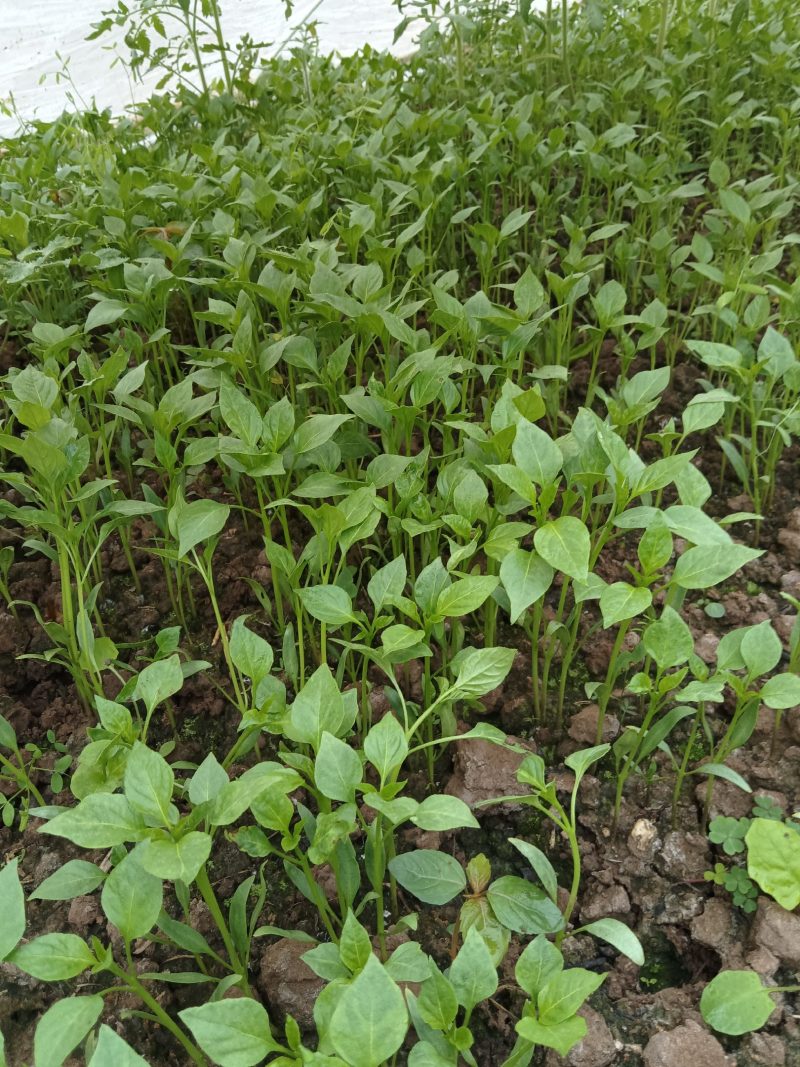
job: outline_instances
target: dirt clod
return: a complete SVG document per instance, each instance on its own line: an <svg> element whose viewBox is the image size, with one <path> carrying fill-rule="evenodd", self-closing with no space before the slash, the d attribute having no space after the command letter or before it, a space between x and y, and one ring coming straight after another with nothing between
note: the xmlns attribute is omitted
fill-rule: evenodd
<svg viewBox="0 0 800 1067"><path fill-rule="evenodd" d="M723 1048L717 1039L695 1022L690 1021L672 1030L654 1035L648 1042L644 1050L644 1067L688 1067L693 1063L704 1067L731 1067L732 1061L727 1057Z"/></svg>

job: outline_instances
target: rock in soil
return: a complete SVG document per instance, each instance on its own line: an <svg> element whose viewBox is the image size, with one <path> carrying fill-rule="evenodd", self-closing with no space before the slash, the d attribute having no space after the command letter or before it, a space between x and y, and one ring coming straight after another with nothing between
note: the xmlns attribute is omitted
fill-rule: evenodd
<svg viewBox="0 0 800 1067"><path fill-rule="evenodd" d="M601 918L610 917L621 919L628 915L631 908L631 904L627 891L621 885L615 884L610 886L599 886L590 888L584 899L580 913L582 922L587 923Z"/></svg>
<svg viewBox="0 0 800 1067"><path fill-rule="evenodd" d="M454 771L445 788L445 793L458 797L470 806L487 799L509 795L518 795L526 790L516 779L516 772L524 757L520 754L481 739L454 742ZM509 741L516 742L516 738L509 737ZM513 805L505 805L509 810Z"/></svg>
<svg viewBox="0 0 800 1067"><path fill-rule="evenodd" d="M568 733L572 739L582 745L592 746L597 743L597 731L599 715L599 707L595 704L590 704L571 718ZM620 725L618 718L612 714L605 714L603 721L601 742L611 742L619 735Z"/></svg>
<svg viewBox="0 0 800 1067"><path fill-rule="evenodd" d="M641 817L634 824L629 835L627 843L629 851L637 858L643 860L652 860L655 854L660 848L662 843L658 835L658 829L652 821Z"/></svg>
<svg viewBox="0 0 800 1067"><path fill-rule="evenodd" d="M792 966L800 966L800 915L787 911L774 901L765 897L760 897L752 931L753 942L757 948L766 949L783 962Z"/></svg>
<svg viewBox="0 0 800 1067"><path fill-rule="evenodd" d="M309 944L289 939L281 939L268 947L262 957L257 987L271 1010L281 1015L292 1015L302 1030L308 1031L314 1028L313 1010L315 1002L325 984L323 980L317 977L300 957L309 950Z"/></svg>
<svg viewBox="0 0 800 1067"><path fill-rule="evenodd" d="M674 1030L657 1034L649 1040L644 1050L644 1067L704 1067L732 1067L732 1061L727 1057L721 1044L710 1033L694 1022L690 1021Z"/></svg>
<svg viewBox="0 0 800 1067"><path fill-rule="evenodd" d="M602 1016L589 1006L584 1006L578 1012L587 1022L587 1034L571 1051L564 1059L553 1051L549 1052L545 1061L546 1067L559 1067L564 1064L573 1067L607 1067L614 1062L617 1055L617 1046L613 1036Z"/></svg>
<svg viewBox="0 0 800 1067"><path fill-rule="evenodd" d="M678 881L693 881L702 879L704 873L710 866L710 852L708 840L704 835L692 832L674 831L666 835L662 849L656 861L662 873Z"/></svg>
<svg viewBox="0 0 800 1067"><path fill-rule="evenodd" d="M786 1050L782 1040L778 1036L761 1033L756 1033L751 1035L746 1044L747 1050L753 1064L762 1064L766 1067L783 1067L786 1061Z"/></svg>
<svg viewBox="0 0 800 1067"><path fill-rule="evenodd" d="M711 898L706 902L703 912L691 921L691 932L694 940L715 950L720 957L725 967L741 966L742 934L738 917L731 903L723 899Z"/></svg>

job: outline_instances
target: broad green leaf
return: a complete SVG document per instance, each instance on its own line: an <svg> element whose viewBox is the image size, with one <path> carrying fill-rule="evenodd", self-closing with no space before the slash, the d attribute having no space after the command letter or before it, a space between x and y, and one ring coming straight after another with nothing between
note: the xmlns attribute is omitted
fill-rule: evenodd
<svg viewBox="0 0 800 1067"><path fill-rule="evenodd" d="M364 752L366 757L378 772L383 782L391 772L402 764L408 753L408 743L403 728L393 714L389 712L376 724L371 728L364 741Z"/></svg>
<svg viewBox="0 0 800 1067"><path fill-rule="evenodd" d="M397 982L423 982L431 975L431 961L416 941L409 941L400 944L392 953L385 965L388 974Z"/></svg>
<svg viewBox="0 0 800 1067"><path fill-rule="evenodd" d="M775 1003L764 986L760 975L752 971L722 971L710 981L703 991L700 1002L700 1008L704 1021L718 1032L733 1036L737 1036L759 1029L764 1026L775 1008Z"/></svg>
<svg viewBox="0 0 800 1067"><path fill-rule="evenodd" d="M372 944L368 933L355 917L352 910L348 910L347 916L343 925L339 945L339 955L342 963L354 974L359 973L364 967L372 954Z"/></svg>
<svg viewBox="0 0 800 1067"><path fill-rule="evenodd" d="M147 1061L130 1047L126 1041L115 1033L109 1026L102 1024L99 1029L98 1040L93 1054L87 1067L132 1067L148 1067Z"/></svg>
<svg viewBox="0 0 800 1067"><path fill-rule="evenodd" d="M530 1017L525 1017L516 1024L516 1032L533 1044L555 1049L561 1057L567 1056L571 1049L585 1037L587 1032L587 1024L581 1016L575 1015L557 1023L547 1024Z"/></svg>
<svg viewBox="0 0 800 1067"><path fill-rule="evenodd" d="M419 1013L424 1021L435 1030L446 1030L454 1021L458 1012L458 1000L453 986L434 965L429 978L422 983L417 1002Z"/></svg>
<svg viewBox="0 0 800 1067"><path fill-rule="evenodd" d="M659 668L663 671L686 662L694 651L694 642L691 631L686 623L672 607L665 606L659 619L651 623L645 628L642 638L644 647L648 655L652 657Z"/></svg>
<svg viewBox="0 0 800 1067"><path fill-rule="evenodd" d="M157 705L181 690L184 679L179 656L174 654L166 658L149 664L139 673L134 692L134 699L142 700L150 714Z"/></svg>
<svg viewBox="0 0 800 1067"><path fill-rule="evenodd" d="M124 794L132 808L147 819L165 826L170 826L176 821L177 813L172 803L172 795L174 784L174 775L170 766L162 756L139 741L135 742L127 760L124 777Z"/></svg>
<svg viewBox="0 0 800 1067"><path fill-rule="evenodd" d="M748 628L741 641L740 650L741 655L750 676L755 678L771 672L780 661L783 651L781 641L768 619L763 622Z"/></svg>
<svg viewBox="0 0 800 1067"><path fill-rule="evenodd" d="M457 797L440 794L427 797L419 804L411 818L411 822L423 830L436 831L444 831L457 828L468 827L478 828L479 824L466 804Z"/></svg>
<svg viewBox="0 0 800 1067"><path fill-rule="evenodd" d="M540 994L538 1000L539 1021L545 1025L555 1025L565 1021L574 1015L584 1002L603 982L606 976L578 967L571 967L550 979Z"/></svg>
<svg viewBox="0 0 800 1067"><path fill-rule="evenodd" d="M442 590L437 599L433 614L435 618L460 617L477 610L492 593L498 584L498 579L493 576L471 576L455 582Z"/></svg>
<svg viewBox="0 0 800 1067"><path fill-rule="evenodd" d="M231 432L247 446L253 448L258 444L263 428L262 418L255 406L242 390L238 389L227 376L223 376L220 381L219 398L220 413Z"/></svg>
<svg viewBox="0 0 800 1067"><path fill-rule="evenodd" d="M563 928L563 916L558 908L544 891L526 880L518 877L509 875L497 879L489 886L487 895L493 911L503 925L513 931L525 934L535 934L555 932Z"/></svg>
<svg viewBox="0 0 800 1067"><path fill-rule="evenodd" d="M97 1021L103 1009L103 998L99 996L76 996L62 999L53 1004L42 1016L37 1024L34 1036L34 1052L36 1067L61 1067L69 1055L83 1040Z"/></svg>
<svg viewBox="0 0 800 1067"><path fill-rule="evenodd" d="M231 658L236 668L253 683L253 687L257 689L259 684L270 672L274 657L273 650L267 641L246 626L246 616L239 616L232 624L230 638L230 648Z"/></svg>
<svg viewBox="0 0 800 1067"><path fill-rule="evenodd" d="M70 900L75 897L93 892L101 883L106 876L104 871L96 865L87 861L74 859L68 861L53 874L44 880L30 896L30 899L63 900ZM0 898L5 902L8 898L0 885Z"/></svg>
<svg viewBox="0 0 800 1067"><path fill-rule="evenodd" d="M269 1016L263 1006L251 998L242 997L207 1003L180 1011L179 1016L191 1033L202 1050L220 1067L253 1067L261 1062L271 1052L279 1052L280 1048L271 1035Z"/></svg>
<svg viewBox="0 0 800 1067"><path fill-rule="evenodd" d="M312 745L316 751L321 743L322 734L327 730L337 737L346 735L354 723L357 713L357 694L352 689L349 694L342 695L328 665L322 664L311 676L295 698L290 710L289 719L285 732L290 739Z"/></svg>
<svg viewBox="0 0 800 1067"><path fill-rule="evenodd" d="M324 730L314 766L314 775L317 788L329 799L345 802L352 801L355 789L362 779L362 764L354 748Z"/></svg>
<svg viewBox="0 0 800 1067"><path fill-rule="evenodd" d="M393 1056L401 1046L407 1033L408 1021L406 1005L400 988L389 976L377 957L371 954L363 970L343 992L333 1013L327 1035L336 1053L351 1067L378 1067Z"/></svg>
<svg viewBox="0 0 800 1067"><path fill-rule="evenodd" d="M144 870L139 863L136 855L130 853L113 869L104 883L101 895L101 904L106 917L119 931L125 940L130 941L146 935L157 922L163 904L163 889L161 880Z"/></svg>
<svg viewBox="0 0 800 1067"><path fill-rule="evenodd" d="M782 907L791 912L800 904L800 834L792 827L780 821L755 818L746 835L748 872L764 892L770 894Z"/></svg>
<svg viewBox="0 0 800 1067"><path fill-rule="evenodd" d="M55 933L44 935L22 945L10 955L10 961L22 970L36 978L45 981L61 981L75 977L96 963L94 955L84 940L77 935L66 933Z"/></svg>
<svg viewBox="0 0 800 1067"><path fill-rule="evenodd" d="M747 563L763 555L763 551L736 544L730 544L721 552L718 545L701 545L690 548L681 555L676 564L672 580L680 587L686 589L707 589L726 580Z"/></svg>
<svg viewBox="0 0 800 1067"><path fill-rule="evenodd" d="M124 796L117 794L97 793L85 797L76 807L60 813L40 828L39 832L66 838L82 848L106 848L140 839L144 833L144 822L140 814L135 811Z"/></svg>
<svg viewBox="0 0 800 1067"><path fill-rule="evenodd" d="M554 575L553 568L536 553L516 548L505 556L500 567L500 580L509 597L510 607L509 617L512 624L516 623L525 610L541 598L551 586Z"/></svg>
<svg viewBox="0 0 800 1067"><path fill-rule="evenodd" d="M761 689L760 696L764 704L771 709L782 710L800 706L800 676L789 672L773 676L766 681Z"/></svg>
<svg viewBox="0 0 800 1067"><path fill-rule="evenodd" d="M319 447L331 439L341 425L352 419L353 415L319 414L311 416L299 426L294 435L293 442L293 447L296 454L300 455Z"/></svg>
<svg viewBox="0 0 800 1067"><path fill-rule="evenodd" d="M522 839L514 838L509 838L509 842L522 853L529 862L537 875L551 900L556 903L558 889L556 872L547 856L536 846Z"/></svg>
<svg viewBox="0 0 800 1067"><path fill-rule="evenodd" d="M460 1005L469 1011L476 1005L494 994L498 985L498 975L488 947L476 928L471 926L460 949L449 970L448 977Z"/></svg>
<svg viewBox="0 0 800 1067"><path fill-rule="evenodd" d="M589 767L603 758L612 749L608 743L595 746L574 752L565 758L565 765L575 772L576 782L575 787L576 789Z"/></svg>
<svg viewBox="0 0 800 1067"><path fill-rule="evenodd" d="M472 649L460 654L457 675L453 688L453 695L463 698L477 698L490 692L503 682L511 669L516 653L514 649L499 647L492 647L484 649Z"/></svg>
<svg viewBox="0 0 800 1067"><path fill-rule="evenodd" d="M397 599L403 595L407 577L407 567L404 555L398 557L375 572L370 579L367 585L367 591L377 616L385 606L394 604Z"/></svg>
<svg viewBox="0 0 800 1067"><path fill-rule="evenodd" d="M581 931L590 933L612 945L638 965L643 967L645 960L644 953L640 941L630 928L623 923L613 918L604 918L592 922L583 927Z"/></svg>
<svg viewBox="0 0 800 1067"><path fill-rule="evenodd" d="M188 793L191 803L196 806L213 800L229 781L227 772L219 763L211 751L198 767L189 781Z"/></svg>
<svg viewBox="0 0 800 1067"><path fill-rule="evenodd" d="M299 590L299 595L304 608L313 618L330 626L337 627L353 621L354 617L351 599L345 590L336 585L322 585Z"/></svg>
<svg viewBox="0 0 800 1067"><path fill-rule="evenodd" d="M421 849L395 856L389 863L389 869L400 885L423 902L436 905L442 905L447 903L464 890L466 883L465 873L458 861L448 854L433 850Z"/></svg>
<svg viewBox="0 0 800 1067"><path fill-rule="evenodd" d="M534 535L534 546L541 557L556 570L578 581L587 581L591 546L589 533L583 522L572 516L563 516L538 528Z"/></svg>
<svg viewBox="0 0 800 1067"><path fill-rule="evenodd" d="M652 605L652 595L649 589L640 587L635 587L626 582L617 582L605 587L600 594L599 602L604 628L610 628L621 622L632 619L646 611Z"/></svg>
<svg viewBox="0 0 800 1067"><path fill-rule="evenodd" d="M168 522L170 531L178 540L178 555L182 558L199 545L210 541L222 532L231 511L229 506L210 499L200 499L174 507L169 513Z"/></svg>
<svg viewBox="0 0 800 1067"><path fill-rule="evenodd" d="M212 841L208 834L198 831L192 831L177 840L171 838L151 839L142 843L137 851L137 856L144 870L160 879L175 881L179 880L187 885L191 884L210 855Z"/></svg>
<svg viewBox="0 0 800 1067"><path fill-rule="evenodd" d="M516 434L512 448L513 457L518 467L540 488L551 485L555 481L562 466L563 458L559 447L546 432L533 423L523 418L517 425Z"/></svg>
<svg viewBox="0 0 800 1067"><path fill-rule="evenodd" d="M515 966L515 975L520 986L534 1001L545 985L563 969L563 959L560 951L548 940L544 934L540 934L524 948Z"/></svg>
<svg viewBox="0 0 800 1067"><path fill-rule="evenodd" d="M0 925L0 960L4 959L14 950L24 934L26 923L24 895L18 872L18 859L13 859L0 870L0 900L2 904L3 921Z"/></svg>

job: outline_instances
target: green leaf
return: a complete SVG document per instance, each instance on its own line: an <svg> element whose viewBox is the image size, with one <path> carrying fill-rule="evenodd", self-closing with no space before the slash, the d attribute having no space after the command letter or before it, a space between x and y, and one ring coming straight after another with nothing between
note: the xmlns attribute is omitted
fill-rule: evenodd
<svg viewBox="0 0 800 1067"><path fill-rule="evenodd" d="M550 899L555 903L557 899L557 875L548 857L536 846L522 839L509 838L509 842L528 860L541 882Z"/></svg>
<svg viewBox="0 0 800 1067"><path fill-rule="evenodd" d="M97 1021L103 1009L103 998L99 996L76 996L62 999L53 1004L42 1016L37 1025L34 1037L34 1052L36 1067L60 1067L75 1048L80 1044Z"/></svg>
<svg viewBox="0 0 800 1067"><path fill-rule="evenodd" d="M9 958L17 967L36 978L45 981L60 981L73 978L96 963L94 955L84 940L77 935L66 933L54 933L43 935L17 948Z"/></svg>
<svg viewBox="0 0 800 1067"><path fill-rule="evenodd" d="M775 1003L764 986L759 975L751 971L722 971L710 981L703 991L700 1002L700 1008L704 1021L718 1032L733 1036L737 1036L759 1029L766 1024L775 1007Z"/></svg>
<svg viewBox="0 0 800 1067"><path fill-rule="evenodd" d="M563 917L559 909L544 891L526 880L515 876L504 876L494 881L489 887L487 895L493 911L501 923L510 930L526 934L535 934L555 932L563 928Z"/></svg>
<svg viewBox="0 0 800 1067"><path fill-rule="evenodd" d="M189 782L188 793L191 803L195 806L214 800L229 780L227 772L219 763L211 751L198 767Z"/></svg>
<svg viewBox="0 0 800 1067"><path fill-rule="evenodd" d="M380 613L384 606L394 604L403 594L407 577L407 568L405 556L400 556L374 572L367 585L367 592L373 604L376 616Z"/></svg>
<svg viewBox="0 0 800 1067"><path fill-rule="evenodd" d="M310 744L317 750L325 729L337 737L343 736L351 729L357 714L357 697L354 691L343 697L328 665L323 663L311 676L295 698L290 710L289 721L285 729L287 736L292 740Z"/></svg>
<svg viewBox="0 0 800 1067"><path fill-rule="evenodd" d="M498 579L493 576L472 576L457 581L442 590L437 599L433 614L433 618L460 617L477 610L493 592L498 584Z"/></svg>
<svg viewBox="0 0 800 1067"><path fill-rule="evenodd" d="M645 628L642 638L644 647L648 655L652 657L659 668L663 671L686 662L694 651L694 641L691 631L686 623L676 611L669 606L665 606L659 619L651 623Z"/></svg>
<svg viewBox="0 0 800 1067"><path fill-rule="evenodd" d="M134 692L134 699L143 700L148 713L152 713L155 707L159 704L180 691L184 681L179 655L173 654L163 660L159 660L147 665L138 675Z"/></svg>
<svg viewBox="0 0 800 1067"><path fill-rule="evenodd" d="M431 975L431 960L424 952L418 943L414 941L409 941L400 944L393 952L385 965L388 974L397 982L423 982Z"/></svg>
<svg viewBox="0 0 800 1067"><path fill-rule="evenodd" d="M126 1041L115 1033L109 1026L102 1024L99 1029L98 1041L87 1067L131 1067L148 1067L147 1061L132 1049Z"/></svg>
<svg viewBox="0 0 800 1067"><path fill-rule="evenodd" d="M465 873L460 864L451 855L433 850L421 849L396 856L389 863L389 869L400 885L423 902L436 905L442 905L447 903L464 890L466 883Z"/></svg>
<svg viewBox="0 0 800 1067"><path fill-rule="evenodd" d="M378 1067L395 1054L404 1042L408 1026L407 1010L401 989L389 976L377 957L371 954L363 970L343 992L332 1015L327 1035L336 1053L351 1067Z"/></svg>
<svg viewBox="0 0 800 1067"><path fill-rule="evenodd" d="M584 1002L603 982L606 976L578 967L572 967L554 976L541 991L538 1000L538 1012L540 1022L546 1025L554 1025L565 1021L574 1015Z"/></svg>
<svg viewBox="0 0 800 1067"><path fill-rule="evenodd" d="M14 950L24 934L26 923L24 895L18 872L18 859L13 859L0 870L0 900L2 904L3 921L0 925L0 960L4 959Z"/></svg>
<svg viewBox="0 0 800 1067"><path fill-rule="evenodd" d="M169 838L148 840L140 845L137 854L144 870L160 879L175 881L179 880L187 885L191 884L210 855L212 841L208 834L198 831L192 831L177 840Z"/></svg>
<svg viewBox="0 0 800 1067"><path fill-rule="evenodd" d="M220 1067L253 1067L258 1064L271 1052L281 1051L271 1034L269 1017L262 1005L247 997L208 1003L179 1011L179 1017L191 1032L201 1049Z"/></svg>
<svg viewBox="0 0 800 1067"><path fill-rule="evenodd" d="M178 540L178 554L181 559L200 544L210 541L220 534L228 519L230 512L230 506L209 499L202 499L174 506L169 513L168 522L170 531Z"/></svg>
<svg viewBox="0 0 800 1067"><path fill-rule="evenodd" d="M311 416L297 428L293 440L295 454L300 455L319 447L331 439L339 427L354 417L353 415L318 414Z"/></svg>
<svg viewBox="0 0 800 1067"><path fill-rule="evenodd" d="M556 570L578 581L587 581L591 545L589 533L583 522L572 516L563 516L538 528L534 535L534 546L541 557Z"/></svg>
<svg viewBox="0 0 800 1067"><path fill-rule="evenodd" d="M673 581L680 587L686 589L706 589L726 580L747 563L763 555L763 551L752 549L735 543L725 547L723 552L718 545L701 545L690 548L683 553L677 561L673 575Z"/></svg>
<svg viewBox="0 0 800 1067"><path fill-rule="evenodd" d="M800 903L800 833L780 821L755 818L746 835L748 873L764 892L769 893L786 911L793 911Z"/></svg>
<svg viewBox="0 0 800 1067"><path fill-rule="evenodd" d="M40 828L38 832L66 838L82 848L106 848L140 839L144 832L144 823L140 814L135 812L126 798L117 794L98 793L89 795L74 808L61 813Z"/></svg>
<svg viewBox="0 0 800 1067"><path fill-rule="evenodd" d="M535 552L529 552L522 549L515 549L505 556L500 567L500 577L502 584L508 595L510 604L509 616L512 624L516 623L525 610L544 596L552 583L554 572L552 567Z"/></svg>
<svg viewBox="0 0 800 1067"><path fill-rule="evenodd" d="M424 1021L435 1030L445 1030L449 1028L456 1018L458 1011L458 1000L453 986L436 967L432 965L430 977L422 983L417 1003L419 1013Z"/></svg>
<svg viewBox="0 0 800 1067"><path fill-rule="evenodd" d="M478 698L493 690L503 682L511 669L516 653L514 649L499 647L492 647L484 649L472 649L459 655L457 676L453 688L453 696L464 698Z"/></svg>
<svg viewBox="0 0 800 1067"><path fill-rule="evenodd" d="M260 439L263 427L262 418L255 406L242 391L235 386L227 376L223 376L220 381L219 398L220 414L234 435L250 448L254 448Z"/></svg>
<svg viewBox="0 0 800 1067"><path fill-rule="evenodd" d="M112 299L105 299L98 302L91 308L84 325L84 332L88 333L95 328L112 324L124 315L129 309L128 305Z"/></svg>
<svg viewBox="0 0 800 1067"><path fill-rule="evenodd" d="M298 594L305 609L312 617L328 625L336 627L354 621L354 617L351 599L345 590L335 585L323 585L299 590Z"/></svg>
<svg viewBox="0 0 800 1067"><path fill-rule="evenodd" d="M571 1049L585 1037L587 1032L587 1024L581 1016L576 1015L557 1023L548 1025L529 1017L525 1017L517 1023L516 1030L522 1037L534 1044L555 1049L561 1057L567 1056Z"/></svg>
<svg viewBox="0 0 800 1067"><path fill-rule="evenodd" d="M157 922L163 904L163 889L161 880L145 871L138 862L135 854L129 854L112 870L104 884L101 896L101 905L106 916L117 929L125 940L130 941L146 935Z"/></svg>
<svg viewBox="0 0 800 1067"><path fill-rule="evenodd" d="M68 861L52 875L45 879L30 896L30 899L65 900L93 892L101 883L107 875L96 865L87 861L74 859ZM0 885L0 898L5 902L9 899Z"/></svg>
<svg viewBox="0 0 800 1067"><path fill-rule="evenodd" d="M638 938L628 926L614 918L605 918L591 922L582 928L582 932L587 932L605 941L613 946L639 966L643 966L645 961L644 952Z"/></svg>
<svg viewBox="0 0 800 1067"><path fill-rule="evenodd" d="M780 660L783 652L782 643L769 620L764 620L762 623L749 627L743 637L740 646L740 653L750 676L754 678L768 673L773 670Z"/></svg>
<svg viewBox="0 0 800 1067"><path fill-rule="evenodd" d="M239 616L232 624L230 638L230 653L234 665L243 675L251 680L256 690L259 684L269 673L272 667L274 656L273 650L267 641L246 626L246 616Z"/></svg>
<svg viewBox="0 0 800 1067"><path fill-rule="evenodd" d="M468 827L478 828L479 824L466 804L457 797L446 795L438 794L427 797L419 804L411 818L411 822L423 830L434 831L444 831L457 828Z"/></svg>
<svg viewBox="0 0 800 1067"><path fill-rule="evenodd" d="M328 732L324 730L314 766L314 775L317 788L329 799L345 802L353 800L355 788L362 781L362 768L360 759L354 749Z"/></svg>
<svg viewBox="0 0 800 1067"><path fill-rule="evenodd" d="M721 204L724 210L733 218L742 225L747 225L751 219L751 212L750 207L746 200L737 192L728 188L722 188L718 190Z"/></svg>
<svg viewBox="0 0 800 1067"><path fill-rule="evenodd" d="M707 774L721 778L735 785L739 788L748 793L752 792L751 788L744 778L737 772L723 764L713 763L709 762L700 765L689 773L698 774Z"/></svg>
<svg viewBox="0 0 800 1067"><path fill-rule="evenodd" d="M610 750L611 746L606 743L574 752L565 758L565 765L575 772L576 781L574 785L576 789L589 767L603 758Z"/></svg>
<svg viewBox="0 0 800 1067"><path fill-rule="evenodd" d="M372 954L372 944L368 933L355 917L352 911L348 910L347 916L343 925L339 945L339 955L342 963L354 974L359 973L364 967Z"/></svg>
<svg viewBox="0 0 800 1067"><path fill-rule="evenodd" d="M563 958L558 948L546 939L545 934L540 934L524 948L515 966L515 975L520 986L534 1001L549 981L563 970Z"/></svg>
<svg viewBox="0 0 800 1067"><path fill-rule="evenodd" d="M762 702L768 707L775 710L783 710L800 705L800 676L788 672L770 677L761 688L760 695Z"/></svg>
<svg viewBox="0 0 800 1067"><path fill-rule="evenodd" d="M602 615L604 629L609 628L621 622L632 619L646 611L652 605L652 595L649 589L640 587L635 587L625 582L620 581L607 586L602 591L599 598L599 604Z"/></svg>
<svg viewBox="0 0 800 1067"><path fill-rule="evenodd" d="M177 819L177 813L172 802L172 795L174 784L174 775L169 765L163 757L140 742L136 740L128 757L124 775L124 793L132 808L148 819L165 826L171 826Z"/></svg>
<svg viewBox="0 0 800 1067"><path fill-rule="evenodd" d="M386 780L393 770L401 766L407 755L409 746L403 728L393 714L388 711L378 723L371 728L364 741L364 752L366 757L378 772L382 781Z"/></svg>
<svg viewBox="0 0 800 1067"><path fill-rule="evenodd" d="M450 968L448 977L460 1005L469 1011L482 1001L493 995L498 987L498 975L488 947L476 927L470 927L463 944Z"/></svg>
<svg viewBox="0 0 800 1067"><path fill-rule="evenodd" d="M517 466L539 487L549 486L554 483L563 464L563 457L557 445L546 432L533 423L523 418L517 425L512 451Z"/></svg>

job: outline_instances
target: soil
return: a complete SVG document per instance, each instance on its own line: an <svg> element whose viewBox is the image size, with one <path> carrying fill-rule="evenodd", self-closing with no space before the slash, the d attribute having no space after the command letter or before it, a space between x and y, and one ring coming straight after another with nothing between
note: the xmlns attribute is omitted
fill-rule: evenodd
<svg viewBox="0 0 800 1067"><path fill-rule="evenodd" d="M702 829L705 786L684 792L675 828L671 821L672 777L661 754L650 777L630 779L619 820L612 821L613 776L585 777L579 803L584 875L577 913L583 921L610 915L630 923L644 941L648 963L640 969L601 943L579 935L564 942L568 962L601 970L608 978L586 1009L591 1033L565 1061L543 1052L535 1062L583 1067L670 1067L678 1063L800 1066L796 998L783 994L763 1034L741 1039L713 1037L703 1028L697 1005L702 988L722 967L751 966L777 985L792 981L800 963L800 916L780 916L766 899L751 916L732 906L730 895L702 877L720 859ZM35 780L47 804L67 803L69 792L53 793L48 770L61 752L79 753L95 717L83 707L66 672L31 656L48 646L31 610L20 607L18 617L0 609L0 709L24 742L35 741L43 750ZM800 591L800 567L795 534L799 529L796 447L781 462L773 509L762 525L760 545L766 554L706 597L725 607L723 619L708 617L698 596L688 596L684 612L701 654L711 660L717 639L729 628L770 618L786 641L793 616L780 593ZM235 740L235 725L219 690L221 654L209 602L195 589L196 614L184 650L215 665L190 679L173 702L178 738L171 759L199 762L209 750L223 753ZM153 651L153 634L177 621L171 615L160 561L143 548L148 529L142 522L134 527L133 548L142 592L134 590L119 545L112 537L104 549L103 572L112 576L102 609L110 637L134 659ZM569 752L591 743L597 715L575 679L563 730L531 730L530 651L516 629L499 635L498 644L517 640L520 652L505 686L485 699L485 716L557 766ZM494 877L508 872L531 877L507 837L526 836L546 849L563 878L569 869L567 848L528 808L511 804L479 813L482 828L454 834L408 835L408 843L443 849L464 862L480 851L491 859ZM223 617L228 623L244 612L276 648L282 636L270 628L248 578L269 590L271 577L259 531L231 521L213 562ZM773 713L763 713L752 741L729 761L731 766L790 813L800 808L800 714L785 713L772 756ZM254 939L249 974L277 1024L288 1009L306 1027L320 985L299 958L303 945L270 937ZM453 745L438 763L439 787L472 803L516 788L513 774L519 757L485 742ZM0 964L0 1021L12 1067L31 1061L32 1023L63 989L38 982ZM521 999L512 974L520 946L512 942L496 997L481 1006L474 1021L480 1067L500 1065L512 1045ZM20 858L23 881L29 890L70 857L105 860L38 833L39 820L32 818L26 830L0 829L3 859ZM104 1017L155 1066L182 1067L186 1059L166 1031L131 1014L137 1005L120 995L108 999ZM59 588L49 561L24 557L15 534L0 529L0 544L14 544L17 555L8 577L13 597L36 604L46 618L59 619ZM95 897L67 902L30 901L29 935L58 930L106 939L110 934ZM261 923L302 930L324 939L314 913L272 860L264 868L269 889ZM210 872L218 897L224 902L259 865L228 841L219 841ZM417 938L438 963L448 965L456 905L421 913ZM719 491L707 506L713 514L750 509L733 482L720 485L718 450L701 447L695 460ZM172 1013L201 1000L201 986L157 983L157 998ZM710 814L748 815L751 800L722 781L715 788ZM134 948L139 969L181 970L180 958L144 940ZM604 677L612 641L602 634L593 637L583 661L589 678ZM605 578L619 580L636 543L623 537L601 561ZM695 387L694 371L682 367L661 411L680 411ZM631 717L627 701L615 696L605 724L611 739ZM192 901L192 921L213 943L216 932L201 902ZM612 352L603 359L604 387L610 387L619 368ZM87 993L106 978L85 975L74 992ZM168 722L154 722L157 741L173 738ZM741 540L753 538L752 523L732 528ZM307 533L298 525L295 536L301 545ZM560 774L560 788L569 787L569 774Z"/></svg>

